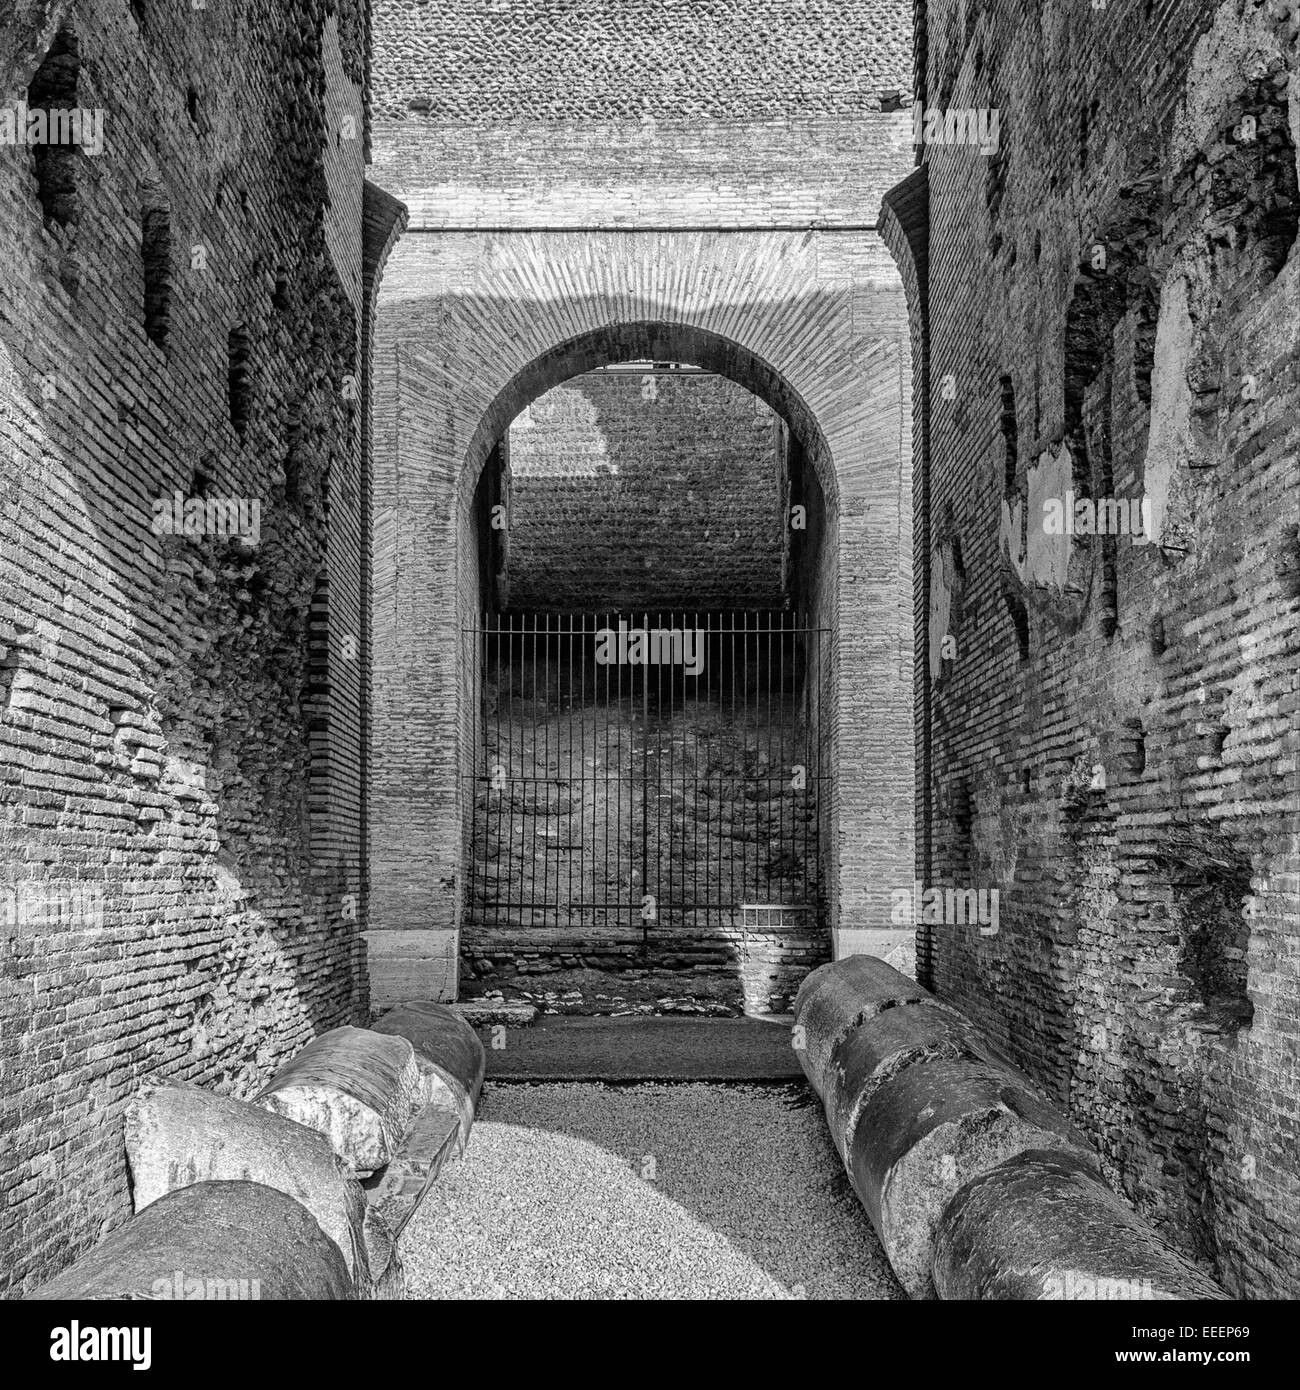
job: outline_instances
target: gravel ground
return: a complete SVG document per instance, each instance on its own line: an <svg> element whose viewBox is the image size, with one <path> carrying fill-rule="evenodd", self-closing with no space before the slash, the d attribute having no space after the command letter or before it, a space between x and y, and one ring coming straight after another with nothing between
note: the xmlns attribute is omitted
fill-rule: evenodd
<svg viewBox="0 0 1300 1390"><path fill-rule="evenodd" d="M465 1158L446 1170L400 1237L410 1298L644 1299L653 1298L903 1299L829 1139L821 1108L806 1085L644 1084L511 1084L488 1086Z"/></svg>

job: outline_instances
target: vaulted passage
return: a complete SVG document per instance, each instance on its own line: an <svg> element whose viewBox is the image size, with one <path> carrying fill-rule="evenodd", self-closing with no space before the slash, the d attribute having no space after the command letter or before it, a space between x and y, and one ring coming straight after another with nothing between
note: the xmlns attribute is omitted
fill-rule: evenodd
<svg viewBox="0 0 1300 1390"><path fill-rule="evenodd" d="M768 1249L850 1196L880 1241L825 1286L923 1298L1294 1297L1300 1290L1297 686L1300 600L1300 45L1297 0L735 0L25 0L0 16L0 1292L30 1293L64 1271L150 1297L159 1230L229 1279L242 1240L284 1294L400 1296L400 1232L465 1145L483 1084L522 1087L499 1111L483 1180L540 1229L506 1241L506 1257L564 1265L568 1224L614 1200L631 1223L666 1217L725 1283L793 1295L805 1264ZM615 1154L607 1135L631 1114L671 1129L665 1163L699 1166L713 1192L674 1172L657 1200L651 1148ZM725 1162L727 1121L789 1149ZM580 1180L558 1204L528 1157L535 1145ZM496 1258L497 1242L434 1219L416 1226ZM608 1104L598 1080L642 1085L628 1107ZM796 1191L795 1220L745 1219ZM706 1086L669 1104L654 1088L667 1078ZM632 1282L652 1290L668 1238ZM795 1084L776 1098L712 1088Z"/></svg>

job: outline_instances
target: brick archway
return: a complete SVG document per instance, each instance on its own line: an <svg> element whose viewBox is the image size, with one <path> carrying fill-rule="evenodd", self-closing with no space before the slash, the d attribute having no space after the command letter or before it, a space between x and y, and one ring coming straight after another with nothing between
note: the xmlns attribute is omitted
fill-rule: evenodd
<svg viewBox="0 0 1300 1390"><path fill-rule="evenodd" d="M779 412L802 443L827 504L817 600L820 620L833 630L832 799L830 846L831 924L836 955L884 950L906 933L888 932L890 890L912 882L909 355L901 288L889 254L873 233L855 234L853 256L840 238L813 232L418 233L397 246L387 268L376 327L373 635L374 721L370 751L369 940L373 1003L455 994L466 816L461 801L462 756L471 736L472 675L460 667L457 632L478 605L478 562L470 516L475 487L495 443L527 403L571 376L612 361L650 358L692 361L736 380Z"/></svg>

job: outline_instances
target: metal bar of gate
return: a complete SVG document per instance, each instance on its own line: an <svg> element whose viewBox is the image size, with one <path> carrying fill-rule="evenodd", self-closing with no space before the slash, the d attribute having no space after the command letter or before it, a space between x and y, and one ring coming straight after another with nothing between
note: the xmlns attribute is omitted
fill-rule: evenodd
<svg viewBox="0 0 1300 1390"><path fill-rule="evenodd" d="M824 715L830 676L826 634L803 614L646 614L638 615L644 633L659 625L682 634L691 621L705 661L698 678L671 662L668 670L628 670L626 692L621 661L595 662L588 685L587 653L602 625L616 631L618 615L486 614L466 636L483 690L478 747L467 764L476 785L465 801L472 809L469 907L488 925L536 925L569 911L596 911L607 926L613 912L627 922L646 894L657 900L658 920L676 923L683 911L726 911L779 893L783 905L824 912L826 895L823 854L827 807ZM701 727L690 716L716 700L724 719ZM797 765L803 768L797 795L787 794ZM649 942L652 923L643 920L642 943Z"/></svg>

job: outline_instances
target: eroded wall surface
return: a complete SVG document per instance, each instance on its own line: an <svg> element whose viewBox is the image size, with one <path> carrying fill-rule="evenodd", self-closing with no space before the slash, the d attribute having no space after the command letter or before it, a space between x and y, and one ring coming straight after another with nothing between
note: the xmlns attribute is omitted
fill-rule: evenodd
<svg viewBox="0 0 1300 1390"><path fill-rule="evenodd" d="M363 480L357 386L363 286L364 7L356 0L265 0L195 9L111 0L75 4L23 2L0 18L0 121L26 107L102 112L102 148L0 143L0 719L0 1287L39 1284L129 1213L120 1108L143 1077L159 1074L245 1095L320 1029L364 1018L366 1003L357 906L360 868L360 545ZM158 501L199 502L178 535L155 526Z"/></svg>
<svg viewBox="0 0 1300 1390"><path fill-rule="evenodd" d="M976 3L934 0L920 30L924 113L941 112L923 145L928 177L928 490L918 489L918 567L930 567L917 618L930 710L920 729L918 793L932 850L918 870L927 885L999 890L998 931L941 919L921 923L921 976L995 1034L1089 1129L1128 1196L1240 1295L1294 1297L1300 1288L1300 987L1297 983L1297 663L1300 305L1296 147L1300 109L1294 4ZM995 150L953 141L965 112L1001 113Z"/></svg>

